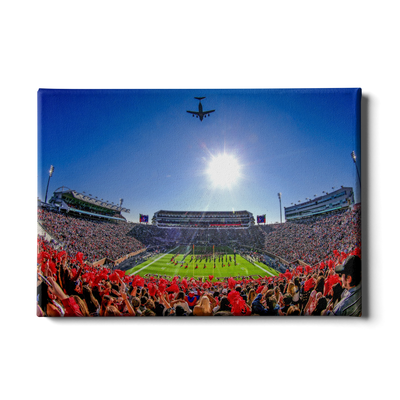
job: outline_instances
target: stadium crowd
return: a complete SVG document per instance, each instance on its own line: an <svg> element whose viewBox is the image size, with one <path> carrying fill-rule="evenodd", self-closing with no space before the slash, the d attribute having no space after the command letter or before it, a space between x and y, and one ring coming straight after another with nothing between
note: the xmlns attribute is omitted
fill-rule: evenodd
<svg viewBox="0 0 400 400"><path fill-rule="evenodd" d="M91 219L68 216L62 213L39 209L38 214L38 221L48 233L52 235L56 241L62 243L63 249L72 254L84 251L88 261L92 262L106 258L113 260L117 260L125 255L139 250L145 247L142 243L133 237L126 234L132 229L133 224L121 221L121 222L96 221Z"/></svg>
<svg viewBox="0 0 400 400"><path fill-rule="evenodd" d="M155 226L118 222L95 221L41 209L38 213L38 222L63 246L61 247L38 236L38 289L37 308L39 316L109 316L216 315L361 315L360 208L353 210L346 210L265 227L255 226L248 229L162 229ZM288 268L282 264L276 269L282 273L275 277L242 277L218 279L210 275L208 281L184 277L128 276L121 270L112 270L110 266L94 267L89 263L104 258L115 260L127 254L147 247L155 252L166 250L177 243L214 244L229 244L247 259L262 261L265 256L262 252L275 254L292 263ZM296 260L302 260L301 266Z"/></svg>
<svg viewBox="0 0 400 400"><path fill-rule="evenodd" d="M317 263L330 257L334 250L349 253L356 247L360 247L361 239L361 210L359 208L355 210L343 210L321 215L288 222L271 226L272 231L265 234L264 249L265 250L277 255L289 262L300 260L312 265Z"/></svg>
<svg viewBox="0 0 400 400"><path fill-rule="evenodd" d="M157 227L152 225L146 225L136 224L129 233L129 234L147 246L167 245L171 246L177 243L184 244L207 245L222 245L239 243L243 245L262 248L264 241L264 237L259 227L255 226L245 229L214 228L206 229L201 229L179 228L175 227L166 229Z"/></svg>
<svg viewBox="0 0 400 400"><path fill-rule="evenodd" d="M146 276L128 276L122 271L102 267L96 268L85 263L83 253L79 252L73 257L65 250L55 249L51 243L39 236L37 268L38 275L37 316L84 316L88 317L105 316L189 316L310 315L361 315L361 253L358 247L349 253L341 252L335 249L327 262L322 262L314 266L300 266L274 277L260 277L256 279L247 277L217 279L211 275L205 280L176 276L168 280L162 277Z"/></svg>

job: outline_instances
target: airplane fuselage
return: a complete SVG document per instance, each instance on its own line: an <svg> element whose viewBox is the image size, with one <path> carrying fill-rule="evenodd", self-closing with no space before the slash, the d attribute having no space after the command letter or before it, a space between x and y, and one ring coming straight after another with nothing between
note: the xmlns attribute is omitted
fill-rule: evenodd
<svg viewBox="0 0 400 400"><path fill-rule="evenodd" d="M199 103L199 109L198 114L201 122L203 119L203 118L207 116L208 113L208 117L209 116L208 112L203 112L203 108L200 100Z"/></svg>
<svg viewBox="0 0 400 400"><path fill-rule="evenodd" d="M203 108L200 100L199 102L199 117L201 121L203 120L203 116L204 116L203 112Z"/></svg>

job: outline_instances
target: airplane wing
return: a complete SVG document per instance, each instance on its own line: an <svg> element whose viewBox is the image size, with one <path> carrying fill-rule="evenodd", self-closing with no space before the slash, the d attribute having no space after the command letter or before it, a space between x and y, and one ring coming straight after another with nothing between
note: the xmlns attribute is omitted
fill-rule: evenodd
<svg viewBox="0 0 400 400"><path fill-rule="evenodd" d="M203 114L208 114L213 112L216 110L212 110L208 111L203 111Z"/></svg>
<svg viewBox="0 0 400 400"><path fill-rule="evenodd" d="M199 115L199 112L187 111L187 112L195 115Z"/></svg>

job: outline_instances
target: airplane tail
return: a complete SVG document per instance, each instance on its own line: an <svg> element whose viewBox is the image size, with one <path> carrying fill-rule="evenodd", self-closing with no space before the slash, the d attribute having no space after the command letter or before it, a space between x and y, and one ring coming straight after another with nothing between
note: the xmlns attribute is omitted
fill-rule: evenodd
<svg viewBox="0 0 400 400"><path fill-rule="evenodd" d="M200 100L204 99L206 97L194 97L195 99Z"/></svg>

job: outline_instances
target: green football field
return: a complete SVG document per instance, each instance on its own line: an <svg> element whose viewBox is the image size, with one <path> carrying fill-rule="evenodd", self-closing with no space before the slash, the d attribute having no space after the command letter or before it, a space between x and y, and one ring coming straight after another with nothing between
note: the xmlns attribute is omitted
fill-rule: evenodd
<svg viewBox="0 0 400 400"><path fill-rule="evenodd" d="M238 255L236 257L236 266L234 260L233 250L226 246L215 246L214 251L212 247L200 246L195 246L194 252L192 246L179 246L167 253L159 254L147 260L143 263L131 269L126 271L127 275L137 274L141 276L148 274L165 275L168 277L173 277L178 275L182 277L193 277L197 278L206 277L213 275L214 279L227 277L259 275L262 276L271 276L278 275L278 272L262 263L257 262L253 264ZM203 260L196 259L202 255L208 255L208 260L202 259ZM215 264L216 268L214 268L213 253L215 257ZM219 258L223 255L223 261ZM176 259L171 261L172 256ZM194 254L193 261L190 260Z"/></svg>

